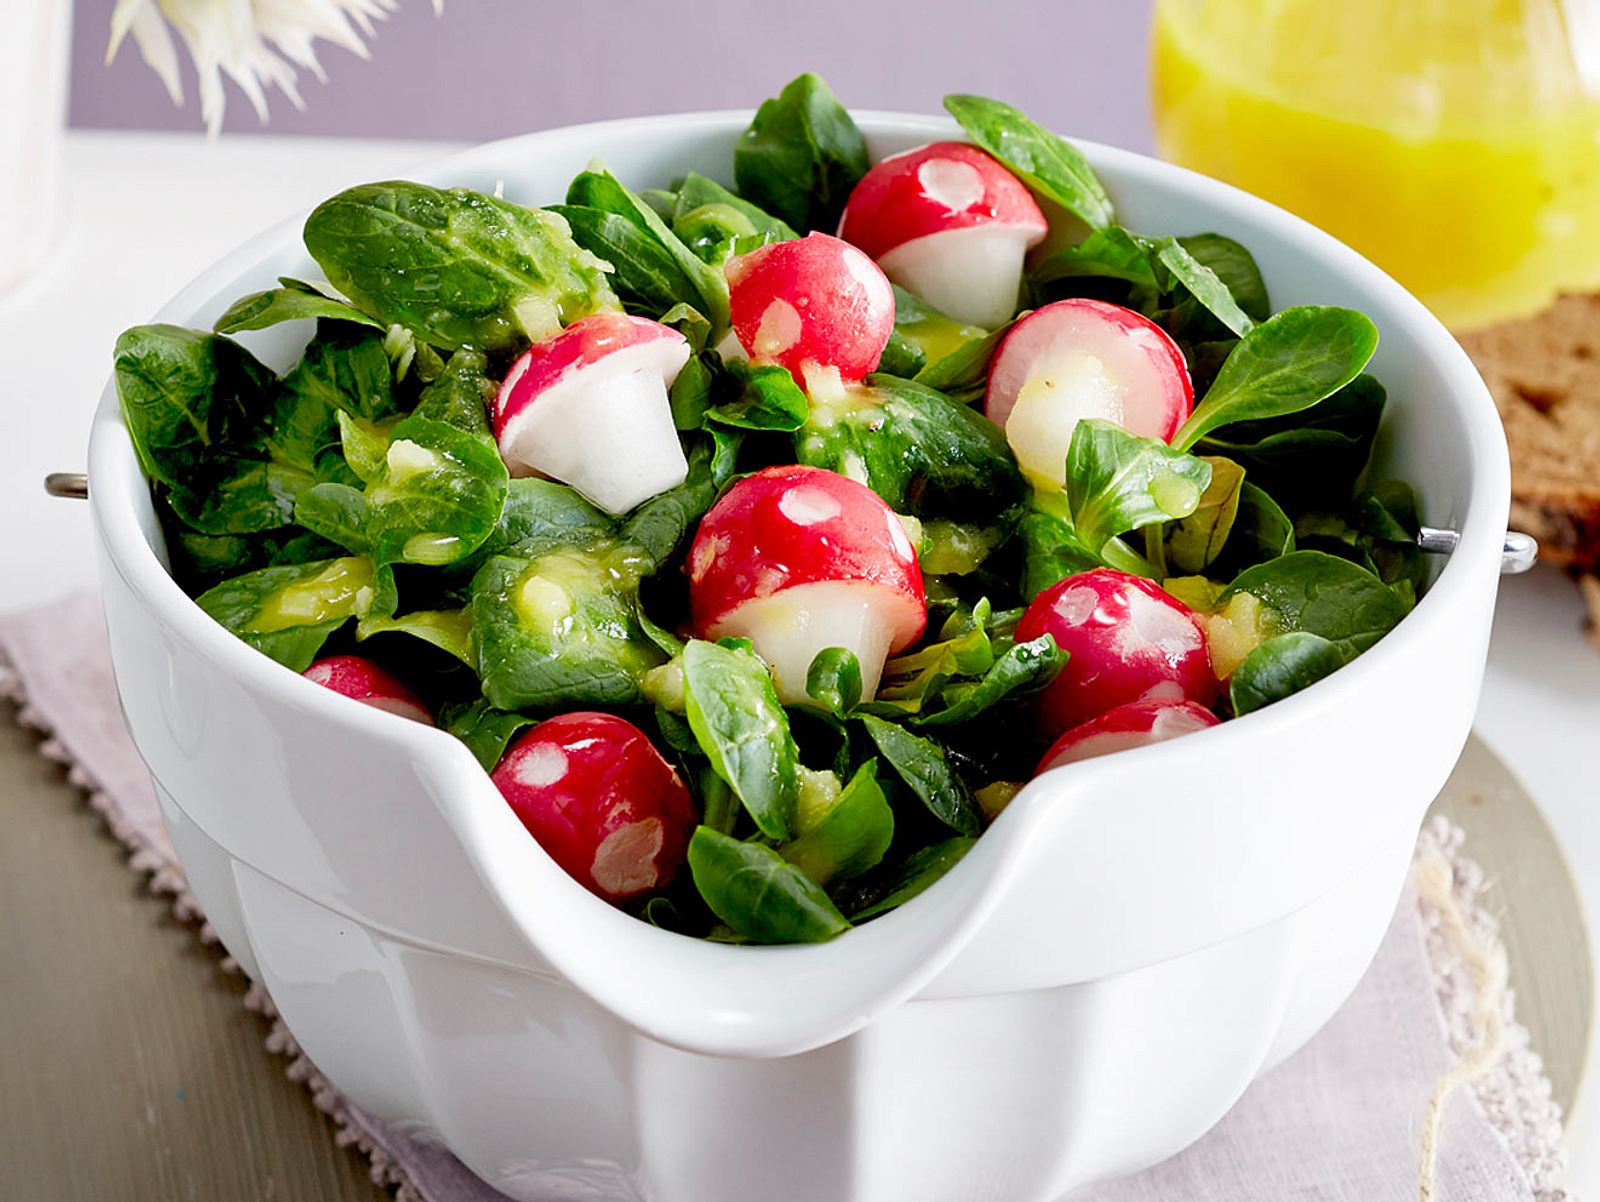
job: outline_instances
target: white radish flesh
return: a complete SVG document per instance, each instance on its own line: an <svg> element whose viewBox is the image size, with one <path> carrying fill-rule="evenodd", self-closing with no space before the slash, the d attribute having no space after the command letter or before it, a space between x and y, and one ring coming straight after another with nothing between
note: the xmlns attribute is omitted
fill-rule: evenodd
<svg viewBox="0 0 1600 1202"><path fill-rule="evenodd" d="M912 292L957 321L992 328L1006 323L1016 311L1024 258L1035 233L1026 227L991 225L948 230L915 238L883 254L877 262L889 279Z"/></svg>

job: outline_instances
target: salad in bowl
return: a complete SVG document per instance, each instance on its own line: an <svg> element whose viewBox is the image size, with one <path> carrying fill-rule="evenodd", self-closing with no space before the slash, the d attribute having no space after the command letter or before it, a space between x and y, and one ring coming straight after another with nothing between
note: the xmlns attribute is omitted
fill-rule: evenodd
<svg viewBox="0 0 1600 1202"><path fill-rule="evenodd" d="M1411 489L1368 473L1386 391L1366 370L1378 333L1361 312L1326 305L1274 310L1249 249L1209 231L1128 230L1080 152L1004 103L960 94L945 101L969 141L940 141L872 163L857 125L818 78L804 75L762 106L734 152L729 186L692 171L661 189L618 178L597 161L571 181L564 203L535 208L495 194L396 181L349 188L310 214L303 242L323 274L239 298L208 332L154 324L126 331L115 352L123 418L153 490L174 577L222 627L318 686L459 736L551 859L591 892L659 927L726 942L826 941L911 899L949 870L1032 776L1208 728L1280 700L1348 664L1403 619L1427 581ZM250 351L251 333L291 321L305 328L304 352L281 376Z"/></svg>

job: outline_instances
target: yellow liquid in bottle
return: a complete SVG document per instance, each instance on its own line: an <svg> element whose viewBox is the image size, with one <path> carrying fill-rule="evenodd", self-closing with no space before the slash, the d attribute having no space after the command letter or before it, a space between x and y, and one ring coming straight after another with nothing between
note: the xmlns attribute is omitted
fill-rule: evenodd
<svg viewBox="0 0 1600 1202"><path fill-rule="evenodd" d="M1154 24L1152 77L1158 141L1165 157L1270 199L1329 231L1384 267L1455 329L1465 329L1538 310L1559 291L1600 289L1600 27L1600 10L1583 0L1344 0L1160 0Z"/></svg>

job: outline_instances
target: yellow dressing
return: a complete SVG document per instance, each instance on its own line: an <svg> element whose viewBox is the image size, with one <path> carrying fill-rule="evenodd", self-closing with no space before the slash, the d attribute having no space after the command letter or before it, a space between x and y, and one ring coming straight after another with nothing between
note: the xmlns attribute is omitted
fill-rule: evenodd
<svg viewBox="0 0 1600 1202"><path fill-rule="evenodd" d="M1576 64L1556 0L1350 0L1335 6L1312 0L1161 0L1154 25L1153 84L1158 141L1165 156L1275 201L1335 234L1388 270L1454 328L1467 328L1538 309L1559 290L1600 287L1600 100Z"/></svg>
<svg viewBox="0 0 1600 1202"><path fill-rule="evenodd" d="M284 586L266 600L245 630L255 633L270 633L309 624L358 615L369 604L372 596L373 565L366 557L347 557L332 561L327 568L313 577Z"/></svg>

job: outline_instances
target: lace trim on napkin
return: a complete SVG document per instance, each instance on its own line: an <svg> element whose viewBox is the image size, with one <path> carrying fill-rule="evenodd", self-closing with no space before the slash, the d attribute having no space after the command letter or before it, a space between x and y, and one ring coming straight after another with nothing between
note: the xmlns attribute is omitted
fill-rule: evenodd
<svg viewBox="0 0 1600 1202"><path fill-rule="evenodd" d="M1441 1017L1457 1067L1438 1084L1424 1119L1424 1152L1418 1202L1429 1202L1433 1195L1433 1175L1427 1133L1454 1087L1466 1084L1529 1178L1538 1202L1568 1202L1568 1194L1553 1183L1565 1163L1560 1110L1525 1027L1515 1020L1515 992L1505 982L1505 953L1496 921L1479 900L1486 884L1480 867L1461 853L1467 834L1443 817L1435 817L1420 833L1413 871ZM18 675L0 661L0 699L15 704L17 722L40 735L39 753L67 768L67 780L80 790L129 853L129 867L146 875L151 893L167 898L176 917L197 925L199 941L217 953L224 972L243 972L223 948L188 887L181 869L165 850L152 847L58 741L42 716L30 708ZM379 1144L358 1113L300 1050L263 989L252 982L243 1003L270 1022L265 1048L287 1060L286 1075L306 1087L314 1104L334 1121L338 1146L354 1145L369 1161L373 1183L394 1190L397 1202L426 1202L399 1163Z"/></svg>

